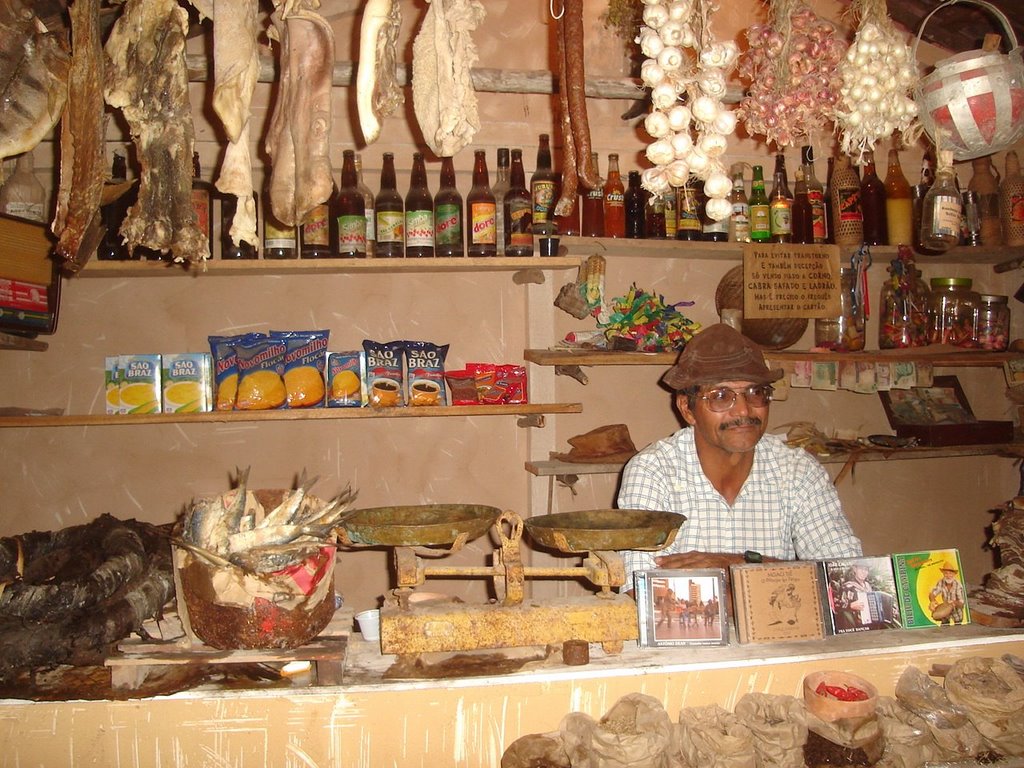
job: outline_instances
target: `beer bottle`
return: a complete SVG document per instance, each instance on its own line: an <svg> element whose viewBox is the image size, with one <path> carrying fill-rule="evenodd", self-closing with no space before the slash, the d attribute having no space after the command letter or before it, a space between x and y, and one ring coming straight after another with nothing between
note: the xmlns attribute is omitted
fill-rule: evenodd
<svg viewBox="0 0 1024 768"><path fill-rule="evenodd" d="M435 256L440 257L463 257L465 254L463 228L463 199L456 186L456 179L452 157L442 157L439 188L434 198L434 210Z"/></svg>
<svg viewBox="0 0 1024 768"><path fill-rule="evenodd" d="M503 147L497 150L497 164L496 179L492 187L492 192L495 198L496 214L496 240L498 255L503 255L506 241L506 223L504 205L505 196L510 186L510 150Z"/></svg>
<svg viewBox="0 0 1024 768"><path fill-rule="evenodd" d="M119 231L127 212L135 196L135 190L132 188L113 201L101 207L100 212L104 233L97 251L97 260L130 260L132 256L123 242ZM111 177L104 185L105 187L123 185L127 184L127 168L125 156L115 151L113 158Z"/></svg>
<svg viewBox="0 0 1024 768"><path fill-rule="evenodd" d="M201 168L199 152L193 152L193 174L191 186L191 200L196 219L196 225L199 230L207 239L208 247L212 249L213 242L212 235L213 218L212 213L213 185L201 178Z"/></svg>
<svg viewBox="0 0 1024 768"><path fill-rule="evenodd" d="M695 241L701 240L703 236L703 229L698 208L698 198L696 188L691 177L684 186L677 189L676 197L677 205L677 224L676 239L680 240Z"/></svg>
<svg viewBox="0 0 1024 768"><path fill-rule="evenodd" d="M349 258L363 258L367 257L366 220L365 198L358 188L358 179L356 171L356 159L354 150L344 150L343 155L343 163L340 182L341 186L334 200L335 205L332 217L334 228L333 245L339 256Z"/></svg>
<svg viewBox="0 0 1024 768"><path fill-rule="evenodd" d="M776 153L772 192L769 198L771 241L778 243L792 242L792 216L793 196L789 188L785 165L785 159L783 153Z"/></svg>
<svg viewBox="0 0 1024 768"><path fill-rule="evenodd" d="M475 150L472 186L466 198L466 219L469 229L467 253L471 257L496 257L496 214L494 196L490 188L485 150Z"/></svg>
<svg viewBox="0 0 1024 768"><path fill-rule="evenodd" d="M363 177L361 156L356 152L354 159L357 183L357 188L364 199L366 243L366 256L374 256L376 238L375 231L376 220L373 193L365 183Z"/></svg>
<svg viewBox="0 0 1024 768"><path fill-rule="evenodd" d="M811 212L811 226L813 243L822 244L828 242L828 226L827 207L824 187L815 175L813 150L811 146L806 145L801 148L801 158L804 181Z"/></svg>
<svg viewBox="0 0 1024 768"><path fill-rule="evenodd" d="M583 195L581 231L582 236L589 237L602 237L604 233L603 217L604 197L603 179L600 184L593 189L587 189ZM591 159L596 173L598 166L598 152L591 152Z"/></svg>
<svg viewBox="0 0 1024 768"><path fill-rule="evenodd" d="M666 239L666 212L665 197L661 195L654 196L646 190L642 190L645 202L645 234L648 239Z"/></svg>
<svg viewBox="0 0 1024 768"><path fill-rule="evenodd" d="M276 219L272 213L269 196L266 189L263 198L265 207L263 217L263 259L294 259L298 258L296 231L295 227L286 225Z"/></svg>
<svg viewBox="0 0 1024 768"><path fill-rule="evenodd" d="M414 152L410 183L410 187L405 199L406 258L428 258L434 256L434 217L433 198L428 189L423 155L419 152Z"/></svg>
<svg viewBox="0 0 1024 768"><path fill-rule="evenodd" d="M557 179L552 169L552 162L550 146L550 139L548 134L541 134L538 148L536 168L531 178L530 186L533 205L533 234L539 236L549 236L555 234L554 208L556 200Z"/></svg>
<svg viewBox="0 0 1024 768"><path fill-rule="evenodd" d="M733 185L729 200L732 207L732 211L729 222L728 242L751 242L751 232L750 209L748 198L746 194L742 163L734 163L731 170Z"/></svg>
<svg viewBox="0 0 1024 768"><path fill-rule="evenodd" d="M769 201L765 191L762 166L756 164L753 168L752 190L749 200L750 222L750 242L769 242L771 238L770 212Z"/></svg>
<svg viewBox="0 0 1024 768"><path fill-rule="evenodd" d="M525 173L523 166L521 149L512 149L511 154L511 167L509 187L504 197L505 243L503 252L507 256L533 256L532 220L533 206L530 191L526 188Z"/></svg>
<svg viewBox="0 0 1024 768"><path fill-rule="evenodd" d="M624 198L625 190L620 174L617 153L610 153L608 164L608 175L604 188L604 202L603 213L604 237L620 238L625 237L625 202Z"/></svg>
<svg viewBox="0 0 1024 768"><path fill-rule="evenodd" d="M794 189L794 196L792 210L792 242L800 244L813 244L814 240L813 223L813 213L806 183L804 176L803 165L796 169Z"/></svg>
<svg viewBox="0 0 1024 768"><path fill-rule="evenodd" d="M640 182L640 172L635 170L628 173L628 184L624 196L624 202L626 222L625 237L635 239L642 239L646 237L645 202Z"/></svg>
<svg viewBox="0 0 1024 768"><path fill-rule="evenodd" d="M376 253L378 257L389 258L404 258L405 235L404 230L404 211L403 198L398 194L397 188L393 153L385 152L383 156L380 191L375 199L376 228Z"/></svg>
<svg viewBox="0 0 1024 768"><path fill-rule="evenodd" d="M886 213L886 197L885 186L877 174L873 152L868 152L861 183L861 203L863 216L864 242L869 245L883 245L888 244Z"/></svg>
<svg viewBox="0 0 1024 768"><path fill-rule="evenodd" d="M913 209L911 188L902 170L897 149L889 149L888 164L885 181L887 230L888 244L912 246L915 241L913 231Z"/></svg>
<svg viewBox="0 0 1024 768"><path fill-rule="evenodd" d="M231 228L237 209L238 198L234 195L226 194L220 196L221 224L220 242L221 246L221 260L246 260L259 258L255 245L244 240L240 240L236 246L231 236ZM253 191L253 197L254 210L258 211L258 197Z"/></svg>

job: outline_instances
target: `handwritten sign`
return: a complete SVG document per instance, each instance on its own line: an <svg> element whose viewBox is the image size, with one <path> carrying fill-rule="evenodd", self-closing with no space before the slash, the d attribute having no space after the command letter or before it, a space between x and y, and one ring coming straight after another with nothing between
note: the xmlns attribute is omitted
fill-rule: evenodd
<svg viewBox="0 0 1024 768"><path fill-rule="evenodd" d="M839 247L831 245L808 245L751 243L743 245L744 275L744 317L753 319L770 318L821 318L834 317L840 314L839 280Z"/></svg>

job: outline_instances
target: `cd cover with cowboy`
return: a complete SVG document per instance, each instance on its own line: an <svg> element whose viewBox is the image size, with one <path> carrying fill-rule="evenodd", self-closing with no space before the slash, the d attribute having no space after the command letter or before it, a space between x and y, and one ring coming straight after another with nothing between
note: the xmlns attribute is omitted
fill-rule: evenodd
<svg viewBox="0 0 1024 768"><path fill-rule="evenodd" d="M893 554L892 558L901 613L904 627L910 629L971 623L966 587L963 578L958 549L940 549L927 551Z"/></svg>

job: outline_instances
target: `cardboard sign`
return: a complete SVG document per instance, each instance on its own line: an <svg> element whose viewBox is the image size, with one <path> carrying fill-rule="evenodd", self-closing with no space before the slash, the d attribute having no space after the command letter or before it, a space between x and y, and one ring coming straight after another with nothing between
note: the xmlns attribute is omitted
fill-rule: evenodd
<svg viewBox="0 0 1024 768"><path fill-rule="evenodd" d="M839 281L839 250L837 246L750 243L743 246L744 271L744 316L751 319L774 318L825 318L838 316L840 312Z"/></svg>

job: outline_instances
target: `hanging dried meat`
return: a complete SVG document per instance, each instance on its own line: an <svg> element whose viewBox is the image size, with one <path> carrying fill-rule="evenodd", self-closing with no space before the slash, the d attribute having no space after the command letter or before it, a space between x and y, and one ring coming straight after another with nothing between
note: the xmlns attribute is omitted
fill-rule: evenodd
<svg viewBox="0 0 1024 768"><path fill-rule="evenodd" d="M402 20L399 0L367 0L362 16L360 33L359 62L356 81L357 107L360 125L366 144L372 144L379 136L383 118L393 113L403 102L403 95L398 80L398 61L397 42Z"/></svg>
<svg viewBox="0 0 1024 768"><path fill-rule="evenodd" d="M144 247L172 254L175 262L196 263L209 258L209 242L197 225L191 201L192 159L194 147L194 129L188 91L188 78L185 57L185 40L188 27L188 13L173 0L127 0L122 14L113 27L106 45L110 68L105 97L108 104L122 110L135 144L141 170L137 203L130 208L121 228L121 233L128 248Z"/></svg>
<svg viewBox="0 0 1024 768"><path fill-rule="evenodd" d="M274 25L270 35L281 43L280 85L265 146L271 160L270 202L273 214L281 223L297 226L302 224L315 207L328 200L334 188L329 150L332 121L331 100L333 69L335 52L333 31L324 18L306 4L312 0L288 0L277 5L272 17Z"/></svg>
<svg viewBox="0 0 1024 768"><path fill-rule="evenodd" d="M22 0L4 0L0 5L0 160L31 150L48 134L60 117L65 103L70 62L68 53ZM0 182L4 175L0 169Z"/></svg>

